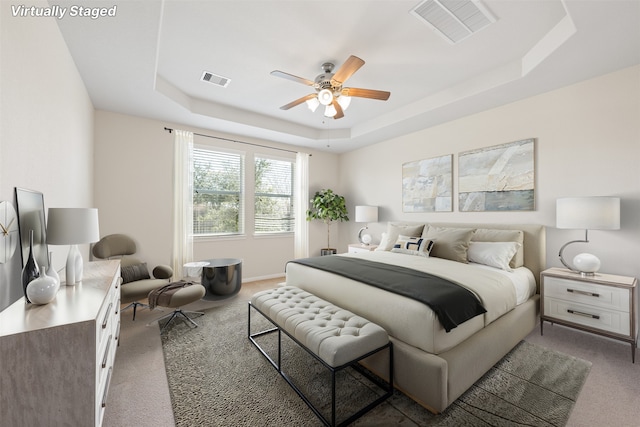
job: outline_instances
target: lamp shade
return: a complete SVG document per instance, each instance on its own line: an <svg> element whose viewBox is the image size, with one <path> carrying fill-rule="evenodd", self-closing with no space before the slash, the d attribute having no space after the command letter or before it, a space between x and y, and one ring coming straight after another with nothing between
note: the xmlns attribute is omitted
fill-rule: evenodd
<svg viewBox="0 0 640 427"><path fill-rule="evenodd" d="M615 230L620 229L620 199L613 197L577 197L575 198L565 198L557 199L556 212L556 227L562 229L606 230Z"/></svg>
<svg viewBox="0 0 640 427"><path fill-rule="evenodd" d="M325 108L324 116L327 117L334 117L337 113L337 112L336 108L332 105L327 105Z"/></svg>
<svg viewBox="0 0 640 427"><path fill-rule="evenodd" d="M337 98L338 103L345 112L348 108L351 102L351 97L343 95L342 95Z"/></svg>
<svg viewBox="0 0 640 427"><path fill-rule="evenodd" d="M100 239L98 215L98 210L94 208L48 208L47 236L47 243L54 245L72 245L96 242Z"/></svg>
<svg viewBox="0 0 640 427"><path fill-rule="evenodd" d="M328 89L323 89L318 92L317 97L319 103L326 106L331 104L333 101L333 93Z"/></svg>
<svg viewBox="0 0 640 427"><path fill-rule="evenodd" d="M378 206L355 206L355 222L362 222L366 223L371 222L376 222L378 219Z"/></svg>
<svg viewBox="0 0 640 427"><path fill-rule="evenodd" d="M307 100L306 103L307 107L313 112L315 112L318 107L320 104L320 103L317 98L317 97Z"/></svg>

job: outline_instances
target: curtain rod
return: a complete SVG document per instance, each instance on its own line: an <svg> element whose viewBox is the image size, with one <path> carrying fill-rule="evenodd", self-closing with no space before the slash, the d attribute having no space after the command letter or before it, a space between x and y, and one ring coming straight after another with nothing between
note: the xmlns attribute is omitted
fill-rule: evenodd
<svg viewBox="0 0 640 427"><path fill-rule="evenodd" d="M224 138L215 136L202 134L193 132L195 133L192 134L204 137L216 139L231 142L255 146L265 148L282 151L293 153L298 153L298 151L295 151L281 148L273 147L268 146L254 143L247 142ZM166 127L163 128L170 133L172 133L174 129Z"/></svg>

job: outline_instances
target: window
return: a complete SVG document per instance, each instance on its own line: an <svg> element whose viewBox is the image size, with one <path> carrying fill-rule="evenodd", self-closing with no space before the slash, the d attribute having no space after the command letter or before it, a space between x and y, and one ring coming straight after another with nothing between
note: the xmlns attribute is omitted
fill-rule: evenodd
<svg viewBox="0 0 640 427"><path fill-rule="evenodd" d="M193 154L193 229L194 235L209 235L242 234L244 230L244 205L243 200L244 194L244 155L240 153L194 147Z"/></svg>
<svg viewBox="0 0 640 427"><path fill-rule="evenodd" d="M294 161L255 156L255 215L254 228L256 234L294 232L294 181L295 165Z"/></svg>

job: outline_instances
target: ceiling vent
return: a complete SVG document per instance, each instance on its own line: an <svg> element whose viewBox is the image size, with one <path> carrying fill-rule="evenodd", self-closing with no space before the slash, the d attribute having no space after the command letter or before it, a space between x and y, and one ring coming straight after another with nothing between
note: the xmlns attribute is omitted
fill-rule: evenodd
<svg viewBox="0 0 640 427"><path fill-rule="evenodd" d="M201 80L221 87L226 88L230 82L232 80L231 79L218 75L215 74L210 72L204 71Z"/></svg>
<svg viewBox="0 0 640 427"><path fill-rule="evenodd" d="M425 0L412 9L410 13L429 26L448 41L455 44L495 22L497 20L479 0Z"/></svg>

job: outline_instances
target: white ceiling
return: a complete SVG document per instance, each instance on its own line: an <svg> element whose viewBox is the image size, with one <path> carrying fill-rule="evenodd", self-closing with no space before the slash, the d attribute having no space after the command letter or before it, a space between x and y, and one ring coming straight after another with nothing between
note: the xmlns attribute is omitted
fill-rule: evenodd
<svg viewBox="0 0 640 427"><path fill-rule="evenodd" d="M457 44L451 44L409 13L421 0L259 1L150 0L66 1L51 0L50 5L117 6L116 16L93 19L68 16L57 21L95 108L176 123L222 132L337 152L344 152L640 63L640 0L483 0L484 4L497 19L495 23ZM324 117L320 108L314 114L303 104L284 112L279 107L314 91L310 87L270 75L276 69L311 80L321 73L321 63L334 62L337 69L349 55L357 55L367 63L346 82L345 86L391 91L389 101L354 98L343 119L335 120ZM200 80L204 70L232 79L227 89Z"/></svg>

